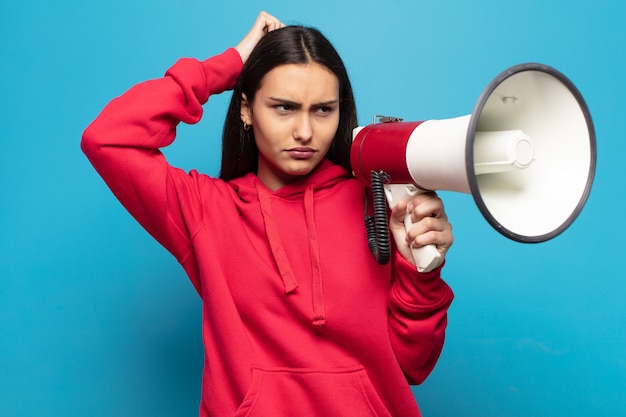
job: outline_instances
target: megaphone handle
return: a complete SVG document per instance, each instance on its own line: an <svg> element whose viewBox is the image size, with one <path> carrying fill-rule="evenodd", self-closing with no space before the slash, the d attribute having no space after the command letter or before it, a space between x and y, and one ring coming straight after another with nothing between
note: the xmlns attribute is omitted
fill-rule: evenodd
<svg viewBox="0 0 626 417"><path fill-rule="evenodd" d="M412 248L413 257L418 270L418 271L423 273L430 272L441 264L443 260L440 252L439 252L434 244L431 244L417 248ZM408 212L404 219L405 228L408 232L414 223L411 222L411 216Z"/></svg>
<svg viewBox="0 0 626 417"><path fill-rule="evenodd" d="M431 271L440 265L443 261L442 256L434 244L432 244L416 248L412 248L413 257L418 271L424 273ZM388 184L386 188L388 200L391 208L401 199L409 199L421 192L417 187L410 185ZM414 224L411 220L411 214L407 212L404 219L405 228L407 232L411 229Z"/></svg>

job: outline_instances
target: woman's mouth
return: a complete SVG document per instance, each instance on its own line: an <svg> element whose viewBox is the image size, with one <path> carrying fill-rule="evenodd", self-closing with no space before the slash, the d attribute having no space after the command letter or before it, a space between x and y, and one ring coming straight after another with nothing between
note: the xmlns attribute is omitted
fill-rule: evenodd
<svg viewBox="0 0 626 417"><path fill-rule="evenodd" d="M286 151L292 158L297 159L307 159L311 158L315 154L315 150L313 148L305 147L294 147L296 148L291 148Z"/></svg>

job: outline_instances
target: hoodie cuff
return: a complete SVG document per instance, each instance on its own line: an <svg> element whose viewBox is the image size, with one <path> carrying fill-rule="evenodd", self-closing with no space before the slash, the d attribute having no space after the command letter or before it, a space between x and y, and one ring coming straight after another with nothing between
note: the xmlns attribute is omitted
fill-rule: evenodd
<svg viewBox="0 0 626 417"><path fill-rule="evenodd" d="M202 66L205 74L207 87L209 95L222 93L222 92L233 89L240 73L243 67L243 61L235 48L230 48L220 54L209 58L202 62Z"/></svg>
<svg viewBox="0 0 626 417"><path fill-rule="evenodd" d="M441 271L445 265L445 261L432 271L425 273L420 273L415 266L411 264L398 253L396 252L394 259L395 278L390 295L398 302L404 305L407 309L422 310L424 307L431 308L438 305L450 303L453 297L452 291L441 277Z"/></svg>
<svg viewBox="0 0 626 417"><path fill-rule="evenodd" d="M205 104L211 95L218 94L233 88L242 69L243 63L237 51L233 48L229 48L225 52L202 61L192 58L181 58L166 72L166 76L172 77L178 84L187 98L187 103L194 101L201 105Z"/></svg>

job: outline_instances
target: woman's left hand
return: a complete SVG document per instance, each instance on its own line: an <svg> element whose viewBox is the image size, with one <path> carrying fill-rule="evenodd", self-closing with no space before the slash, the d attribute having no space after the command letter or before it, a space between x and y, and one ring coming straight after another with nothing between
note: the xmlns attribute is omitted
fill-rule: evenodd
<svg viewBox="0 0 626 417"><path fill-rule="evenodd" d="M443 259L453 242L452 226L448 221L442 201L435 192L420 193L408 200L403 200L397 203L392 209L390 219L390 230L399 251L403 257L412 264L415 265L411 248L416 248L431 244L435 245ZM408 232L405 227L404 220L407 213L411 214L411 220L414 224Z"/></svg>

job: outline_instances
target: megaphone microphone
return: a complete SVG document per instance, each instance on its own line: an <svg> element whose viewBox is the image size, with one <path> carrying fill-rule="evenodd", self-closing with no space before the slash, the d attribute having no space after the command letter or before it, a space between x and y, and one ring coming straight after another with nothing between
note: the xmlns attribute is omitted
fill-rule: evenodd
<svg viewBox="0 0 626 417"><path fill-rule="evenodd" d="M570 80L554 68L542 64L528 63L514 66L500 73L484 90L470 115L448 119L406 122L400 119L377 116L373 124L354 129L350 158L354 176L372 190L376 226L372 225L372 217L367 217L370 248L380 264L388 262L388 249L379 247L388 244L388 228L385 205L393 206L400 200L421 191L445 190L471 194L481 213L491 226L507 238L524 243L538 243L554 238L570 226L580 213L589 196L596 166L596 144L594 128L589 111L581 94ZM419 271L430 271L441 263L440 254L432 244L412 251ZM412 225L408 214L404 224L409 229Z"/></svg>

